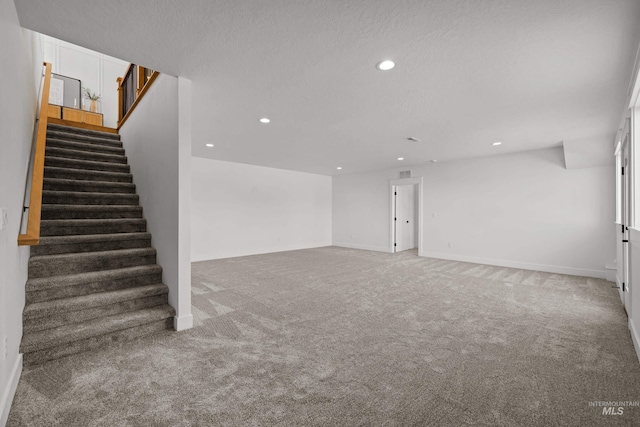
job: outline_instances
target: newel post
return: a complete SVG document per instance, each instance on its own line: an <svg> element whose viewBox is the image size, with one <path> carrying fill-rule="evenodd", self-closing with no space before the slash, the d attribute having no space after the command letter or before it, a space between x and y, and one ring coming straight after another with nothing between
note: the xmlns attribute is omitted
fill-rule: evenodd
<svg viewBox="0 0 640 427"><path fill-rule="evenodd" d="M119 77L116 79L118 87L117 89L118 93L118 126L123 117L123 91L122 86L123 78Z"/></svg>

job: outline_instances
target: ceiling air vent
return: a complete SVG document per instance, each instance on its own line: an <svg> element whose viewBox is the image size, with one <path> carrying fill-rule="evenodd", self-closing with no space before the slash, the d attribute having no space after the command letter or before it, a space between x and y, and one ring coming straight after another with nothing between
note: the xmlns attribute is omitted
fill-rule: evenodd
<svg viewBox="0 0 640 427"><path fill-rule="evenodd" d="M400 171L400 179L407 178L411 178L411 171L409 170L407 171Z"/></svg>

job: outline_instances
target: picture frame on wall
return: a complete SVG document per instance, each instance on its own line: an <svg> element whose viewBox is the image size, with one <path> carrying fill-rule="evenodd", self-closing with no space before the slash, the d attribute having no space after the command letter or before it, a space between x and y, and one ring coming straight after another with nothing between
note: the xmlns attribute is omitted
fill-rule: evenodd
<svg viewBox="0 0 640 427"><path fill-rule="evenodd" d="M53 104L69 108L74 108L79 109L81 105L82 99L81 89L82 85L80 80L57 74L52 73L51 80L50 98L49 102ZM56 86L54 102L52 102L52 90ZM60 93L63 95L60 97Z"/></svg>

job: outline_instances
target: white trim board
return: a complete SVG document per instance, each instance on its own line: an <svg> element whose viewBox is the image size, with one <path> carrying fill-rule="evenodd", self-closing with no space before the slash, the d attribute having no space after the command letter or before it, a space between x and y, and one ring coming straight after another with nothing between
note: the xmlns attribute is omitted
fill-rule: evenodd
<svg viewBox="0 0 640 427"><path fill-rule="evenodd" d="M185 316L175 316L174 319L174 328L176 331L180 331L190 329L193 327L193 318L192 314L189 314Z"/></svg>
<svg viewBox="0 0 640 427"><path fill-rule="evenodd" d="M420 255L424 257L472 263L519 269L538 271L560 274L589 277L602 279L606 279L606 273L604 269L600 270L581 269L569 267L558 266L503 260L499 260L465 256L437 253L431 253L427 252Z"/></svg>
<svg viewBox="0 0 640 427"><path fill-rule="evenodd" d="M349 243L337 242L333 242L332 246L354 249L367 250L371 251L388 253L392 253L388 247L380 246L363 245L359 244Z"/></svg>
<svg viewBox="0 0 640 427"><path fill-rule="evenodd" d="M6 388L2 394L2 400L0 400L0 426L5 426L7 422L9 414L22 371L23 363L23 355L19 354L16 360Z"/></svg>
<svg viewBox="0 0 640 427"><path fill-rule="evenodd" d="M618 292L621 302L624 308L624 294L622 291L622 279L621 281L617 273L616 274L615 281Z"/></svg>
<svg viewBox="0 0 640 427"><path fill-rule="evenodd" d="M241 257L274 253L317 248L332 246L330 243L322 242L319 242L308 245L285 245L270 247L264 247L247 251L242 250L238 251L230 251L227 255L215 257L197 258L192 257L191 262L198 262L219 259L224 259Z"/></svg>

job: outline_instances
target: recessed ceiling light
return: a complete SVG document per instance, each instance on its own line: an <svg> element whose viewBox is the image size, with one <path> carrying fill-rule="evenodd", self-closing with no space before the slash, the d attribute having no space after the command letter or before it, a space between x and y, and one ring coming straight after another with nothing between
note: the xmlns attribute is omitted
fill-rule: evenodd
<svg viewBox="0 0 640 427"><path fill-rule="evenodd" d="M270 123L270 119L265 117L261 118L260 117L259 121L264 124Z"/></svg>
<svg viewBox="0 0 640 427"><path fill-rule="evenodd" d="M207 145L206 143L206 147L210 147L208 148L214 147L214 144L212 144L208 143Z"/></svg>
<svg viewBox="0 0 640 427"><path fill-rule="evenodd" d="M380 70L383 71L387 71L392 69L395 67L395 63L393 61L389 60L384 60L380 62L375 66Z"/></svg>
<svg viewBox="0 0 640 427"><path fill-rule="evenodd" d="M502 142L493 142L492 144L493 146L497 146L502 145Z"/></svg>
<svg viewBox="0 0 640 427"><path fill-rule="evenodd" d="M397 160L401 161L405 159L403 157L399 157L398 156Z"/></svg>
<svg viewBox="0 0 640 427"><path fill-rule="evenodd" d="M407 137L406 140L413 142L420 142L420 139L413 137Z"/></svg>
<svg viewBox="0 0 640 427"><path fill-rule="evenodd" d="M437 163L437 161L438 160L434 159L430 161L433 163Z"/></svg>
<svg viewBox="0 0 640 427"><path fill-rule="evenodd" d="M335 169L339 170L342 170L342 167L338 167Z"/></svg>

